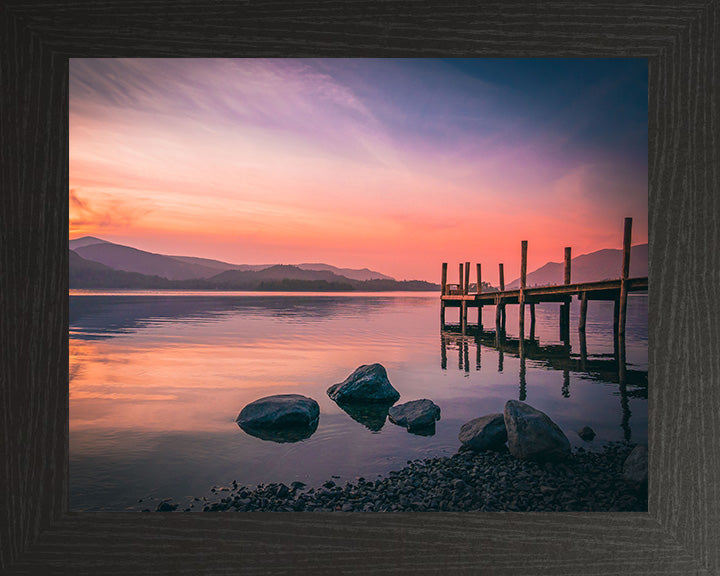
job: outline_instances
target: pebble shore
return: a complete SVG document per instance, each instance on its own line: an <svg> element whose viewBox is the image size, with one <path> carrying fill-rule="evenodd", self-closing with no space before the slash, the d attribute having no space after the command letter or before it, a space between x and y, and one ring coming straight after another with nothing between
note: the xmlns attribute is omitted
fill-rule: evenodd
<svg viewBox="0 0 720 576"><path fill-rule="evenodd" d="M212 488L210 496L195 499L186 510L287 512L292 511L394 512L399 511L647 511L647 495L631 487L622 477L623 464L634 445L626 443L611 443L598 453L578 448L566 462L541 464L515 459L507 450L479 452L465 451L446 457L409 461L405 467L374 480L359 478L341 485L330 479L318 487L309 487L297 481L290 485L272 483L251 488L239 486L234 482L229 486ZM178 510L178 505L166 500L158 506L157 511Z"/></svg>

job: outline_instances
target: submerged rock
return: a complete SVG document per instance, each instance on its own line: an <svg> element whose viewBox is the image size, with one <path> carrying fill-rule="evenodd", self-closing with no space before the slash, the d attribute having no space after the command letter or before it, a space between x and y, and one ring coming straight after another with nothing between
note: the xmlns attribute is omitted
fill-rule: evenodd
<svg viewBox="0 0 720 576"><path fill-rule="evenodd" d="M569 441L560 428L544 413L523 402L510 400L505 404L504 419L507 432L509 452L515 457L523 460L546 461L565 460L571 453Z"/></svg>
<svg viewBox="0 0 720 576"><path fill-rule="evenodd" d="M625 461L623 468L623 477L630 485L639 490L646 490L648 483L648 450L646 445L636 445L631 452Z"/></svg>
<svg viewBox="0 0 720 576"><path fill-rule="evenodd" d="M580 438L585 441L589 441L593 440L596 435L593 429L589 426L585 426L577 432Z"/></svg>
<svg viewBox="0 0 720 576"><path fill-rule="evenodd" d="M394 406L389 409L389 417L390 421L398 425L405 427L411 432L427 430L434 427L435 421L440 419L440 408L433 401L426 399L421 399Z"/></svg>
<svg viewBox="0 0 720 576"><path fill-rule="evenodd" d="M379 364L372 364L359 366L346 380L330 387L327 391L328 396L336 402L353 403L367 402L386 403L392 404L400 398L399 392L390 384L385 368Z"/></svg>
<svg viewBox="0 0 720 576"><path fill-rule="evenodd" d="M293 442L307 438L317 429L319 417L319 404L314 400L301 395L291 394L271 396L259 399L245 406L237 417L236 421L241 428L249 434L262 439L280 442Z"/></svg>
<svg viewBox="0 0 720 576"><path fill-rule="evenodd" d="M501 412L480 417L472 420L464 424L461 428L458 436L463 448L475 451L496 450L502 447L507 440L507 432L504 419L504 415Z"/></svg>

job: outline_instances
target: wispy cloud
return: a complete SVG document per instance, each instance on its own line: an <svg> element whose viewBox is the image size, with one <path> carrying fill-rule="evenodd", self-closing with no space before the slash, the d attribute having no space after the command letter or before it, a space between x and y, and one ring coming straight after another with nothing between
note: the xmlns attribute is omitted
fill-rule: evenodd
<svg viewBox="0 0 720 576"><path fill-rule="evenodd" d="M172 244L174 253L249 261L316 261L333 256L335 263L380 267L399 276L432 278L437 274L426 259L455 254L457 245L471 245L478 258L501 250L486 239L515 241L517 235L546 231L534 246L551 248L555 230L571 231L574 242L588 246L604 237L602 230L625 214L637 217L636 238L646 234L647 205L646 122L636 72L642 68L625 63L554 61L552 66L528 61L343 60L209 59L72 59L70 67L70 232L114 234L115 240L136 238L134 245L156 250ZM404 271L391 269L401 261ZM417 255L399 254L412 249Z"/></svg>

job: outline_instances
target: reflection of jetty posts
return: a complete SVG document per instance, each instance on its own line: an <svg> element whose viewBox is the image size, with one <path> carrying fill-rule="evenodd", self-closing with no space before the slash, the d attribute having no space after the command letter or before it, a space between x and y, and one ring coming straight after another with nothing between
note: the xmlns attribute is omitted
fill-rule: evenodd
<svg viewBox="0 0 720 576"><path fill-rule="evenodd" d="M571 248L565 248L564 284L555 286L527 287L527 240L521 242L521 268L519 289L505 290L503 264L500 264L500 291L483 293L480 264L477 265L477 292L469 294L469 262L459 264L459 285L447 284L447 263L442 264L441 323L445 327L445 307L460 307L460 328L464 334L467 328L467 308L478 307L478 320L477 329L482 333L482 305L496 305L496 337L505 337L505 305L510 304L519 304L519 343L522 350L525 338L525 304L529 305L531 317L530 339L535 340L535 303L561 302L560 323L560 333L562 342L569 343L569 321L570 303L572 296L577 296L581 303L579 323L579 331L581 335L581 349L584 347L588 300L614 301L613 327L618 356L624 356L624 342L628 292L645 291L648 287L648 277L629 278L632 219L626 217L624 229L621 279L571 284Z"/></svg>

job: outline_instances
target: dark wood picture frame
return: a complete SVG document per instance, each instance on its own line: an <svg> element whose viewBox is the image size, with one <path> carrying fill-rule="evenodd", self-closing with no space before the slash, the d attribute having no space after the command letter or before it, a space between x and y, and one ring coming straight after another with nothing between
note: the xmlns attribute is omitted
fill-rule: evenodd
<svg viewBox="0 0 720 576"><path fill-rule="evenodd" d="M571 574L720 575L720 386L718 217L720 213L720 1L677 2L480 2L464 0L439 8L424 0L409 2L233 2L108 0L95 3L6 0L0 5L0 552L0 572L10 574L406 574ZM68 58L117 56L223 57L287 56L474 57L503 56L640 57L649 62L650 397L649 402L650 489L648 514L606 513L202 514L68 513Z"/></svg>

